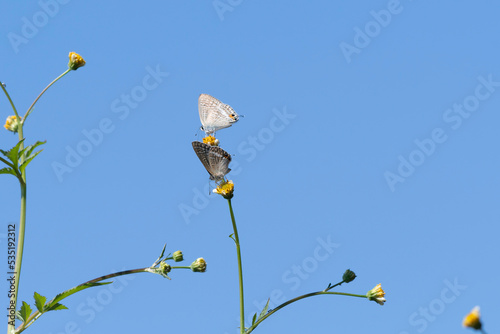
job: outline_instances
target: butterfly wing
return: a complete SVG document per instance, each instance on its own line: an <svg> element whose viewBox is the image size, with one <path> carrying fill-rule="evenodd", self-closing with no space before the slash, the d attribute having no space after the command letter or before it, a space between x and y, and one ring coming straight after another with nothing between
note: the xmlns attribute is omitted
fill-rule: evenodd
<svg viewBox="0 0 500 334"><path fill-rule="evenodd" d="M193 149L205 168L208 172L210 174L210 178L213 179L213 177L209 160L209 153L211 146L201 142L195 141L193 142L192 143Z"/></svg>
<svg viewBox="0 0 500 334"><path fill-rule="evenodd" d="M221 129L229 127L239 120L239 116L232 107L223 103L217 99L207 94L201 94L199 97L199 104L198 102L200 120L202 124L202 130L206 132L207 135L211 134Z"/></svg>
<svg viewBox="0 0 500 334"><path fill-rule="evenodd" d="M211 146L208 154L208 158L209 164L211 168L211 179L218 181L223 180L225 175L229 173L231 170L228 166L231 161L231 155L224 150L219 147Z"/></svg>

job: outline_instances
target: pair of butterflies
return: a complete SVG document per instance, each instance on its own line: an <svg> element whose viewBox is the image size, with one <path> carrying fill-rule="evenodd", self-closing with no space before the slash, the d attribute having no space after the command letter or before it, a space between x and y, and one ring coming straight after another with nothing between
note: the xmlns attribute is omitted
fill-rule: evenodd
<svg viewBox="0 0 500 334"><path fill-rule="evenodd" d="M202 124L201 130L205 132L207 136L213 134L217 131L229 127L239 120L239 116L232 107L207 94L200 94L198 104L200 120ZM195 141L192 144L194 151L210 175L210 179L217 182L224 180L225 175L231 170L228 166L231 161L231 156L224 150L219 147Z"/></svg>

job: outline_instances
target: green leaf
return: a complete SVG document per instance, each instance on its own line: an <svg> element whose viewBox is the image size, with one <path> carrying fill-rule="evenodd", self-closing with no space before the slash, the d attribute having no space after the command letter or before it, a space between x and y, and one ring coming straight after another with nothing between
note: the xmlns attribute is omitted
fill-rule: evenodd
<svg viewBox="0 0 500 334"><path fill-rule="evenodd" d="M34 292L35 305L40 313L42 313L44 312L43 308L45 304L47 298L46 297L41 295L36 292Z"/></svg>
<svg viewBox="0 0 500 334"><path fill-rule="evenodd" d="M166 244L165 244L162 250L161 254L158 259L162 259L166 248Z"/></svg>
<svg viewBox="0 0 500 334"><path fill-rule="evenodd" d="M261 319L265 314L266 316L268 309L270 300L269 298L264 308L261 312L258 318L259 319Z"/></svg>
<svg viewBox="0 0 500 334"><path fill-rule="evenodd" d="M26 157L29 157L32 153L35 148L46 143L46 141L40 142L42 141L37 141L35 144L27 146L24 151L26 152Z"/></svg>
<svg viewBox="0 0 500 334"><path fill-rule="evenodd" d="M56 310L62 308L57 308L58 302L71 295L78 292L88 288L98 286L105 285L113 283L114 282L105 282L103 283L87 283L79 285L63 292L57 295L54 299L49 302L44 306L44 310L47 311Z"/></svg>
<svg viewBox="0 0 500 334"><path fill-rule="evenodd" d="M21 144L24 142L24 139L23 139L17 143L13 148L8 151L6 151L0 150L0 152L12 162L14 166L18 166L19 149Z"/></svg>
<svg viewBox="0 0 500 334"><path fill-rule="evenodd" d="M255 313L252 319L252 325L254 325L257 317L257 313Z"/></svg>
<svg viewBox="0 0 500 334"><path fill-rule="evenodd" d="M43 151L44 150L41 150L37 152L29 157L20 165L19 169L23 174L24 170L27 166L39 153Z"/></svg>
<svg viewBox="0 0 500 334"><path fill-rule="evenodd" d="M61 310L68 309L65 305L58 303L55 304L45 311L48 312L48 311Z"/></svg>
<svg viewBox="0 0 500 334"><path fill-rule="evenodd" d="M22 304L22 305L18 313L18 317L21 321L25 322L29 317L32 311L31 307L27 303L23 301Z"/></svg>
<svg viewBox="0 0 500 334"><path fill-rule="evenodd" d="M14 169L8 167L0 169L0 174L11 174L17 177L16 173L15 173Z"/></svg>

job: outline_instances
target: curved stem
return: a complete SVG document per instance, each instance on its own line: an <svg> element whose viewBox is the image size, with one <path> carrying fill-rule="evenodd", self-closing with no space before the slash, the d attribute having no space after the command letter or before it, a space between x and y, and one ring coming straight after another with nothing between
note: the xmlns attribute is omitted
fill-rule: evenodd
<svg viewBox="0 0 500 334"><path fill-rule="evenodd" d="M232 207L231 199L228 199L229 208L233 227L234 235L234 240L236 245L238 264L239 284L240 306L240 333L245 333L244 305L244 298L243 281L242 266L241 253L238 233L236 224Z"/></svg>
<svg viewBox="0 0 500 334"><path fill-rule="evenodd" d="M5 94L9 101L14 112L17 118L18 117L19 119L19 116L16 109L14 104L10 96L7 91L2 82L0 82L0 85Z"/></svg>
<svg viewBox="0 0 500 334"><path fill-rule="evenodd" d="M90 280L75 287L65 291L62 294L78 288L79 287L102 281L108 279L119 276L131 274L144 272L148 272L149 267L144 268L130 270L127 270L106 275ZM17 328L14 333L17 334L22 332L34 323L43 313L37 310L26 319L26 321ZM53 299L46 304L50 304L54 299Z"/></svg>
<svg viewBox="0 0 500 334"><path fill-rule="evenodd" d="M292 303L300 300L303 299L314 296L327 294L338 295L352 296L356 297L367 298L367 296L366 295L362 295L346 293L338 292L333 292L320 291L316 292L310 293L297 297L285 302L282 304L271 310L265 315L253 324L244 334L248 334L252 332L260 323L279 310L284 307Z"/></svg>
<svg viewBox="0 0 500 334"><path fill-rule="evenodd" d="M24 123L26 119L32 111L34 106L36 103L45 92L48 88L49 88L56 82L69 72L72 70L68 69L56 78L50 83L45 88L38 96L31 105L28 109L23 119L22 118L22 123Z"/></svg>

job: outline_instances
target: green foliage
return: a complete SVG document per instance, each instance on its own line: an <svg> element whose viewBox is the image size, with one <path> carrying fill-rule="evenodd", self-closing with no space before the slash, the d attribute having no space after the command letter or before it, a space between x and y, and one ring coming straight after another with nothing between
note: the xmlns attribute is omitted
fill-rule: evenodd
<svg viewBox="0 0 500 334"><path fill-rule="evenodd" d="M28 146L20 151L20 148L24 141L24 139L22 139L11 149L8 151L0 150L0 152L6 159L0 157L0 161L9 166L4 168L0 169L0 174L11 174L17 177L22 182L22 174L28 165L42 150L33 153L34 149L39 146L44 144L45 142L38 141L34 144ZM21 164L18 163L22 160Z"/></svg>
<svg viewBox="0 0 500 334"><path fill-rule="evenodd" d="M46 301L46 297L41 295L36 292L34 292L35 305L37 309L40 313L43 313L43 306L44 306Z"/></svg>
<svg viewBox="0 0 500 334"><path fill-rule="evenodd" d="M27 303L23 301L20 309L16 314L17 318L24 322L31 315L32 311L31 307Z"/></svg>
<svg viewBox="0 0 500 334"><path fill-rule="evenodd" d="M105 282L103 283L86 283L82 284L58 294L55 298L45 305L44 306L44 312L55 310L67 309L66 307L58 303L60 301L73 294L88 288L98 286L110 284L113 282Z"/></svg>
<svg viewBox="0 0 500 334"><path fill-rule="evenodd" d="M269 298L265 306L257 318L257 313L255 313L252 319L252 326L259 320L265 316L267 314L269 306L270 299Z"/></svg>
<svg viewBox="0 0 500 334"><path fill-rule="evenodd" d="M104 283L85 283L65 291L59 294L53 299L46 303L47 298L43 296L36 292L34 294L35 305L39 313L42 314L49 311L62 310L69 308L58 302L73 294L88 288L98 286L110 284L113 282L106 282ZM20 309L16 314L17 318L25 324L32 312L31 307L24 300Z"/></svg>

